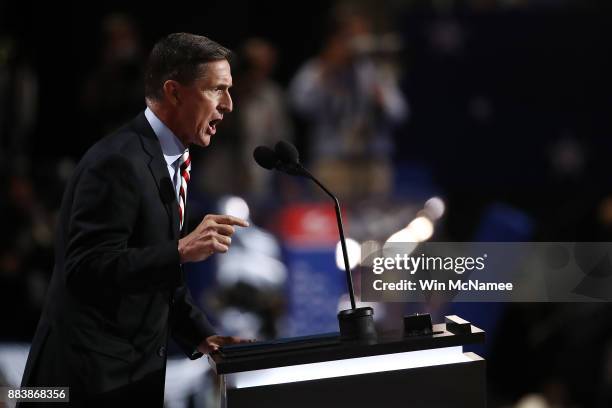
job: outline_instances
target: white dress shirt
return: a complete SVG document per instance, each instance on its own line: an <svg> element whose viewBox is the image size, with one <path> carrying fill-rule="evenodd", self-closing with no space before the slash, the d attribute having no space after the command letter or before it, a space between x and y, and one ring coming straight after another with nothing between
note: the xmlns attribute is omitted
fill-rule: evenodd
<svg viewBox="0 0 612 408"><path fill-rule="evenodd" d="M177 200L178 201L179 197L180 181L179 176L179 160L185 151L186 149L181 142L171 130L147 107L145 111L145 116L159 140L166 163L170 178L173 183Z"/></svg>

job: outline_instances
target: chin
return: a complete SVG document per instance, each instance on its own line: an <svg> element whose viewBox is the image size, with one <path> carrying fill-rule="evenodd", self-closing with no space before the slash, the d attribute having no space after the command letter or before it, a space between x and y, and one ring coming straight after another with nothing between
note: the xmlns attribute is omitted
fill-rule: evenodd
<svg viewBox="0 0 612 408"><path fill-rule="evenodd" d="M211 136L207 134L203 136L205 137L200 138L198 142L198 146L199 145L202 147L206 147L210 145L211 141Z"/></svg>

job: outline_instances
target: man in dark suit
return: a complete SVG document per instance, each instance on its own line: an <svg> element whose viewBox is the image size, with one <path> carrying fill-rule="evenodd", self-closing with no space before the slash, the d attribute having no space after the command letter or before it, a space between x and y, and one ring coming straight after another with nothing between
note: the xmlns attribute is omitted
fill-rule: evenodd
<svg viewBox="0 0 612 408"><path fill-rule="evenodd" d="M55 267L46 302L31 348L21 386L69 386L72 406L162 406L168 336L172 337L191 359L196 359L222 345L245 341L238 338L219 336L194 304L185 284L182 264L204 260L213 254L227 252L235 226L247 227L247 221L224 215L207 215L192 232L187 233L184 224L190 165L188 147L193 144L207 147L225 113L232 112L230 51L205 37L180 33L168 36L155 45L147 63L145 78L146 110L122 128L96 143L83 157L65 191L57 228Z"/></svg>

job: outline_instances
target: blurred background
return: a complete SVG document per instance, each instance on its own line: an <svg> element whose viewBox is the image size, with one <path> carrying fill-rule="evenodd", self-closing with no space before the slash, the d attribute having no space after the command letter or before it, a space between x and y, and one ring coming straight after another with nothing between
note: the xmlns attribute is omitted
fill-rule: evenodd
<svg viewBox="0 0 612 408"><path fill-rule="evenodd" d="M228 213L251 219L252 227L239 232L228 254L189 268L188 279L193 295L223 333L266 339L337 331L336 311L348 306L344 276L336 261L337 233L331 201L308 182L261 170L252 160L253 147L286 139L298 145L304 163L337 195L342 203L353 263L359 262L359 243L367 240L466 241L612 241L612 44L612 13L605 1L553 0L432 0L261 2L230 0L146 5L115 1L42 5L0 1L0 337L0 384L18 385L53 266L54 229L64 187L81 155L97 140L144 110L142 75L144 59L157 39L180 30L205 35L233 49L234 112L226 117L209 148L195 150L188 201L193 226L208 212ZM487 331L487 345L474 349L488 360L489 407L612 407L612 308L606 304L372 304L380 330L400 329L403 314L428 311L436 324L447 314L457 314ZM215 380L204 361L187 362L178 354L169 360L166 393L168 407L215 406Z"/></svg>

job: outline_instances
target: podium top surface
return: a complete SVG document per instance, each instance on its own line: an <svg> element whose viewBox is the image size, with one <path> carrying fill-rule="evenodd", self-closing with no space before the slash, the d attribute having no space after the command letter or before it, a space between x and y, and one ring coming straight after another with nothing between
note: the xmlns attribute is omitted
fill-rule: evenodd
<svg viewBox="0 0 612 408"><path fill-rule="evenodd" d="M379 333L377 340L365 342L340 340L339 333L332 333L302 337L289 338L223 347L220 351L209 355L208 360L216 374L224 374L263 369L354 358L449 347L471 344L484 343L485 335L484 331L472 325L470 333L452 333L446 330L446 324L435 324L433 328L433 334L405 338L403 332L397 331Z"/></svg>

